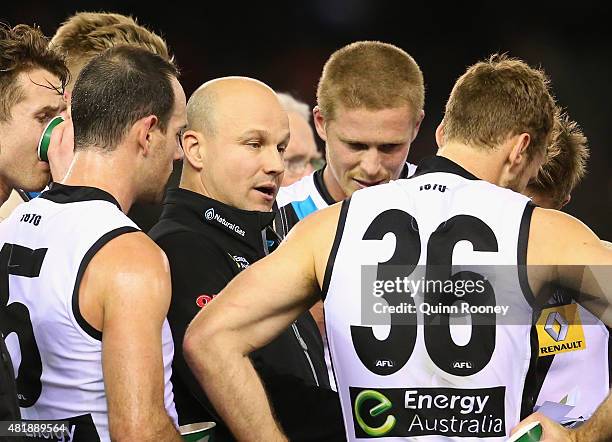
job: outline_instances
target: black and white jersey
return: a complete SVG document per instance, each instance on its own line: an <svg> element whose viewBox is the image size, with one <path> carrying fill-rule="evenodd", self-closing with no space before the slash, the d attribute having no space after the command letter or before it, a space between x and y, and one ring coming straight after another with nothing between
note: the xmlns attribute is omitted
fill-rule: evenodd
<svg viewBox="0 0 612 442"><path fill-rule="evenodd" d="M83 274L92 258L106 243L120 235L139 230L121 210L116 200L108 193L96 188L67 186L55 184L53 188L32 201L18 206L0 228L0 325L13 361L22 416L24 419L70 421L68 441L109 441L108 413L102 367L102 334L85 321L79 310L78 293ZM173 345L169 327L165 321L162 333L166 410L176 423L176 416L170 379Z"/></svg>
<svg viewBox="0 0 612 442"><path fill-rule="evenodd" d="M610 351L610 333L605 324L581 305L572 300L568 291L559 288L538 319L537 324L539 354L537 370L541 387L538 393L537 406L543 406L547 401L565 406L564 420L587 420L605 399L610 391Z"/></svg>
<svg viewBox="0 0 612 442"><path fill-rule="evenodd" d="M323 180L324 168L304 177L291 185L280 188L276 199L277 211L274 226L277 233L284 238L288 233L299 221L315 211L325 208L337 202L331 196ZM406 163L401 174L400 178L407 178L414 174L417 165Z"/></svg>
<svg viewBox="0 0 612 442"><path fill-rule="evenodd" d="M323 177L324 168L313 172L313 173L304 177L291 185L280 188L276 200L274 227L276 233L283 239L295 225L301 220L315 211L328 207L336 202L330 194L324 182ZM335 380L333 378L331 363L327 341L324 339L324 352L331 389L336 390ZM407 162L402 171L400 178L406 178L412 176L416 170L416 165Z"/></svg>
<svg viewBox="0 0 612 442"><path fill-rule="evenodd" d="M534 395L528 384L535 370L535 340L533 295L528 286L525 266L529 228L533 206L525 196L478 179L455 163L443 157L433 157L422 162L413 177L358 191L343 204L337 231L322 287L327 335L349 440L365 440L373 437L389 442L415 438L434 441L505 440L512 428L533 409Z"/></svg>

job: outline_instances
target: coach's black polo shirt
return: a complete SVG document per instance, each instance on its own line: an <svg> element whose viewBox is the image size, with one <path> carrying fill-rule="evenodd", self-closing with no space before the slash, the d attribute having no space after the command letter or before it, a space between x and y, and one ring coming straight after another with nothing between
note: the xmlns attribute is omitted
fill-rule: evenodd
<svg viewBox="0 0 612 442"><path fill-rule="evenodd" d="M217 422L218 436L227 435L227 429L220 420L186 364L182 350L182 343L187 326L199 311L242 270L263 257L278 245L278 238L270 228L275 214L236 209L204 196L184 189L168 190L160 220L152 229L149 234L165 252L169 260L172 279L172 297L168 318L175 344L172 380L180 425L212 419ZM336 441L345 439L338 394L330 389L320 334L311 315L306 311L296 322L296 327L291 327L269 344L251 355L255 367L263 381L280 424L291 440Z"/></svg>

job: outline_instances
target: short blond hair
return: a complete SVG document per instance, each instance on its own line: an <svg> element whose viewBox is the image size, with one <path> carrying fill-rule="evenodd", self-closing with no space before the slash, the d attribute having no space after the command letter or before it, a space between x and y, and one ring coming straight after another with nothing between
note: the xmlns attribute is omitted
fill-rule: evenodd
<svg viewBox="0 0 612 442"><path fill-rule="evenodd" d="M317 103L325 120L332 120L338 107L341 106L348 109L363 108L370 110L379 110L402 107L407 105L411 107L416 117L423 108L425 93L423 75L418 65L412 57L403 50L393 45L376 41L360 41L348 45L334 52L324 66L317 90Z"/></svg>
<svg viewBox="0 0 612 442"><path fill-rule="evenodd" d="M510 136L527 133L532 137L527 151L531 157L535 152L544 154L549 144L554 121L555 104L549 88L549 80L541 69L534 69L521 60L509 57L505 54L494 54L487 59L470 66L455 84L447 102L443 121L444 133L444 142L455 141L482 148L494 148Z"/></svg>
<svg viewBox="0 0 612 442"><path fill-rule="evenodd" d="M547 160L539 170L537 178L529 184L529 190L534 191L551 199L556 207L560 207L586 174L586 164L590 155L587 138L577 123L571 120L565 112L556 116L551 145L549 147Z"/></svg>
<svg viewBox="0 0 612 442"><path fill-rule="evenodd" d="M57 30L50 43L50 47L63 54L69 67L80 66L84 65L94 57L107 49L120 45L127 45L139 47L150 51L167 61L172 62L166 42L157 34L138 24L134 18L115 13L97 12L79 12L66 20ZM77 73L73 73L73 79L76 80Z"/></svg>

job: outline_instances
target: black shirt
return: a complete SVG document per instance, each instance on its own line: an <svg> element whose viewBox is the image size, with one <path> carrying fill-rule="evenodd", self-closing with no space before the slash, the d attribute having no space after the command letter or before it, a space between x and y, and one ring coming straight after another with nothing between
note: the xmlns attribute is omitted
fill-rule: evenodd
<svg viewBox="0 0 612 442"><path fill-rule="evenodd" d="M245 211L231 207L196 193L183 189L168 190L160 220L149 233L165 252L169 260L172 279L172 297L168 318L175 344L172 380L180 425L212 419L217 422L217 437L230 436L187 366L183 356L182 343L187 326L202 307L224 288L230 280L242 270L263 257L278 245L278 238L270 228L274 213ZM291 440L336 441L345 439L341 412L338 395L329 386L321 338L312 316L307 311L287 330L269 344L251 355L253 363L265 386L280 424Z"/></svg>

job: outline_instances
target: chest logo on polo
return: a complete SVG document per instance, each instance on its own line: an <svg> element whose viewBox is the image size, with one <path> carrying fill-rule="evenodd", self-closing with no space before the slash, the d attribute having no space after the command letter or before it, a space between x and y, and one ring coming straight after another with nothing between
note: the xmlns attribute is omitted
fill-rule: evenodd
<svg viewBox="0 0 612 442"><path fill-rule="evenodd" d="M215 221L223 226L228 229L234 232L243 237L245 236L245 231L238 224L232 223L228 221L217 213L215 211L213 208L208 208L204 213L204 218L208 221Z"/></svg>
<svg viewBox="0 0 612 442"><path fill-rule="evenodd" d="M536 325L538 335L539 347L539 356L544 356L573 351L584 350L586 346L583 329L578 309L576 304L568 304L564 305L543 309Z"/></svg>

